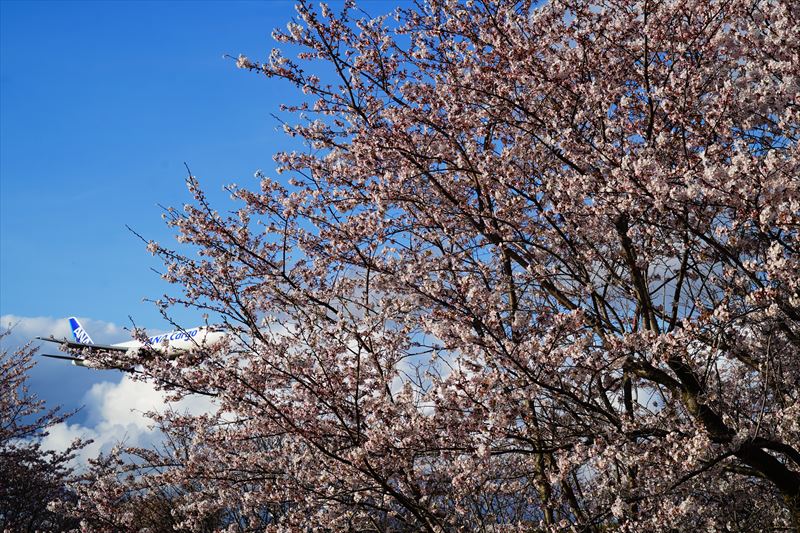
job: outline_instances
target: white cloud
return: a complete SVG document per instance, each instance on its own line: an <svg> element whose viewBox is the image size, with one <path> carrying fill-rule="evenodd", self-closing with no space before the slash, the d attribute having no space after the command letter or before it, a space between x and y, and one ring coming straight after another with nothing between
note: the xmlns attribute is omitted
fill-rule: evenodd
<svg viewBox="0 0 800 533"><path fill-rule="evenodd" d="M14 336L19 336L29 339L36 336L50 336L61 337L68 336L70 332L69 324L65 318L64 319L49 317L26 317L9 314L0 316L0 329L11 329Z"/></svg>
<svg viewBox="0 0 800 533"><path fill-rule="evenodd" d="M72 336L67 317L60 318L52 317L27 317L10 314L0 315L0 330L11 329L11 334L3 343L4 347L13 349L39 336L44 337L67 338L71 340ZM110 342L118 342L129 340L131 334L122 327L111 322L96 320L90 318L78 317L79 321L90 334L95 342L105 343Z"/></svg>
<svg viewBox="0 0 800 533"><path fill-rule="evenodd" d="M99 377L116 377L120 375L112 372L98 373L94 370L53 363L52 367L37 365L33 374L58 372L49 383L63 394L69 389L73 403L57 399L67 410L80 406L74 401L83 395L82 423L63 422L52 427L42 443L44 449L64 450L77 438L94 440L91 444L81 450L75 462L77 467L86 464L87 459L108 451L119 441L131 446L149 446L158 442L162 436L151 427L152 421L143 415L148 411L163 411L169 408L193 414L213 411L213 405L207 398L198 396L187 398L178 403L168 404L164 401L165 395L148 382L136 381L125 373L118 381L97 381ZM6 314L0 317L0 330L12 328L11 334L3 339L2 348L11 351L37 337L72 338L67 318L43 317L29 317ZM114 323L77 317L96 343L120 342L130 339L130 333ZM32 392L40 396L54 396L55 390L37 390L33 387ZM57 349L47 343L42 343L52 350ZM38 383L34 378L32 384Z"/></svg>
<svg viewBox="0 0 800 533"><path fill-rule="evenodd" d="M147 447L158 442L162 435L152 428L152 421L143 414L149 411L163 411L168 408L192 414L199 414L212 411L214 407L212 402L204 397L190 397L176 403L164 402L165 394L157 390L152 383L133 380L126 374L119 383L107 382L97 383L85 394L84 401L89 411L87 425L64 423L54 426L42 443L44 449L63 450L76 438L91 439L95 442L82 449L76 461L77 465L85 464L88 458L95 457L101 452L107 452L116 444L122 442L126 445Z"/></svg>

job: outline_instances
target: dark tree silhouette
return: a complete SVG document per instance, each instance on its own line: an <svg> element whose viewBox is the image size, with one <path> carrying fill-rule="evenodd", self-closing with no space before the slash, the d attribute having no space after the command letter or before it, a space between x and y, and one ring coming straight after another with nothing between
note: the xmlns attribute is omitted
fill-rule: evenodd
<svg viewBox="0 0 800 533"><path fill-rule="evenodd" d="M51 427L66 420L72 413L63 413L58 407L46 409L44 402L28 391L27 385L28 373L35 363L33 359L36 350L27 345L12 352L5 348L0 351L0 531L27 532L64 531L78 527L78 521L65 515L60 511L61 503L74 499L75 494L67 488L67 479L74 473L70 463L78 449L84 446L87 442L75 441L66 450L59 452L42 449L41 442ZM8 338L10 331L0 332L0 340Z"/></svg>

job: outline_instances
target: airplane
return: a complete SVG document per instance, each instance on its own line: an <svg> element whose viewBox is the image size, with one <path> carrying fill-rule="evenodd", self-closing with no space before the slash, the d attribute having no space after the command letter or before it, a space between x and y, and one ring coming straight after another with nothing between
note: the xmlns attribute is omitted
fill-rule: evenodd
<svg viewBox="0 0 800 533"><path fill-rule="evenodd" d="M177 330L162 334L149 337L145 343L135 340L108 345L94 343L88 333L82 326L76 317L68 318L74 341L49 337L35 337L40 340L56 343L71 350L95 354L123 354L132 352L136 354L147 353L164 353L171 354L183 352L201 346L212 344L225 339L228 335L220 326L203 326L182 330ZM133 372L133 368L126 368L111 366L105 366L95 361L90 361L84 358L60 355L42 354L41 356L71 361L73 365L91 368L101 368L114 369Z"/></svg>

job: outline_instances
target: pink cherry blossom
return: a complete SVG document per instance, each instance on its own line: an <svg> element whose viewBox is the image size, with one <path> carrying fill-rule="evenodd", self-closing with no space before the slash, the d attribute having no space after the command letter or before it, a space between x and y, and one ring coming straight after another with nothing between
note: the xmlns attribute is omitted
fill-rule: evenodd
<svg viewBox="0 0 800 533"><path fill-rule="evenodd" d="M373 18L349 4L339 13L300 1L296 21L273 34L281 46L261 65L239 58L238 65L295 86L300 103L286 106L286 132L304 141L308 150L276 154L279 178L260 173L257 186L230 186L234 204L212 208L195 176L187 180L193 203L165 213L180 239L178 248L149 244L166 264L164 278L175 285L163 308L185 305L224 319L239 340L234 344L138 361L145 373L177 398L191 393L212 396L219 410L199 418L171 412L153 418L169 438L163 450L127 450L99 460L82 486L78 509L88 530L133 530L141 521L119 510L158 501L185 530L554 531L774 531L800 528L800 157L800 11L796 2L751 0L659 2L633 0L473 1L429 0Z"/></svg>

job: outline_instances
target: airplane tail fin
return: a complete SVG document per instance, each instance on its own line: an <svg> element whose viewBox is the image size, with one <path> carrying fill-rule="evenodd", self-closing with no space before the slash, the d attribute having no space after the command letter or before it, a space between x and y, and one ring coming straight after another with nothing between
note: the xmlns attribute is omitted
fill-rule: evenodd
<svg viewBox="0 0 800 533"><path fill-rule="evenodd" d="M72 332L74 338L76 342L84 344L94 344L91 338L84 328L80 324L76 317L69 317L69 322Z"/></svg>

